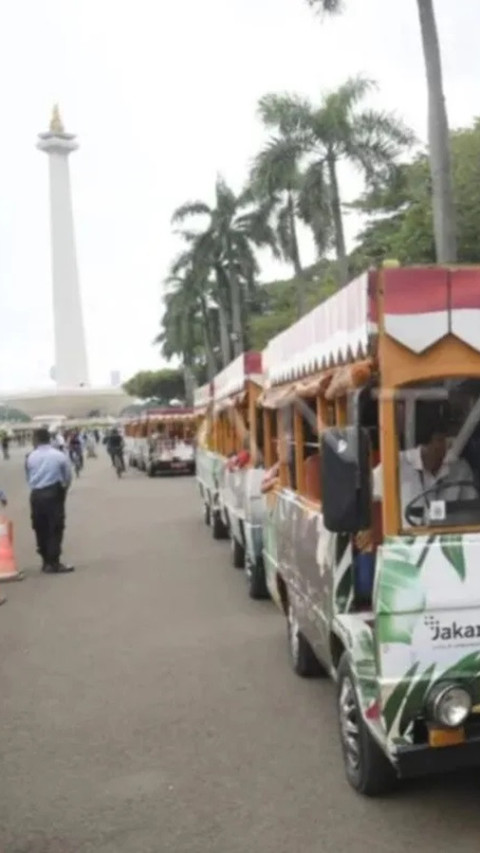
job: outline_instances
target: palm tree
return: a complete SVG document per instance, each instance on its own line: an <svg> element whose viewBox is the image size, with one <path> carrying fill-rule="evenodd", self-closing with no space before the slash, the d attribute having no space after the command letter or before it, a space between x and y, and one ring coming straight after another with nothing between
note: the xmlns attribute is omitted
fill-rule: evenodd
<svg viewBox="0 0 480 853"><path fill-rule="evenodd" d="M417 0L426 72L428 93L428 131L430 155L430 168L432 180L432 201L437 263L455 263L457 259L457 236L456 217L451 162L449 129L443 83L441 55L433 0ZM310 5L330 14L340 12L344 5L343 0L306 0Z"/></svg>
<svg viewBox="0 0 480 853"><path fill-rule="evenodd" d="M185 384L188 389L199 359L205 358L209 379L213 378L218 368L214 352L215 348L215 333L212 327L212 320L208 305L208 298L204 282L192 266L188 267L185 256L181 256L172 266L172 272L165 282L169 289L165 298L165 311L162 321L162 330L154 342L160 344L162 353L167 360L178 355L182 361L185 373Z"/></svg>
<svg viewBox="0 0 480 853"><path fill-rule="evenodd" d="M214 313L216 315L217 336L210 327L210 339L215 342L215 349L220 349L223 368L231 362L232 347L229 299L230 295L228 279L221 263L216 260L216 248L211 232L208 230L199 234L192 232L183 231L182 235L190 247L182 253L172 265L171 271L174 276L180 274L184 275L188 272L188 278L191 298L200 303L204 323L208 325Z"/></svg>
<svg viewBox="0 0 480 853"><path fill-rule="evenodd" d="M194 318L190 305L186 311L183 302L183 293L179 291L168 295L166 299L166 307L161 331L153 343L161 345L161 351L164 356L169 359L177 355L181 357L183 369L185 389L187 404L191 405L193 401L194 379L194 347L193 343L194 323Z"/></svg>
<svg viewBox="0 0 480 853"><path fill-rule="evenodd" d="M259 102L258 111L266 126L274 126L277 132L255 158L250 176L250 186L253 194L264 204L266 213L270 212L275 218L275 233L281 257L292 265L297 282L297 308L299 317L305 313L303 271L298 240L298 218L311 226L319 255L328 247L331 231L326 201L327 195L321 173L317 174L320 181L313 181L314 171L310 173L307 180L301 166L304 152L302 142L298 137L298 126L295 117L289 109L283 109L282 95L265 95Z"/></svg>
<svg viewBox="0 0 480 853"><path fill-rule="evenodd" d="M325 222L330 218L333 229L340 284L348 282L348 269L338 172L339 162L346 160L359 168L370 183L389 170L402 147L412 141L412 135L395 119L387 114L373 110L359 110L360 103L373 86L372 82L361 77L350 79L337 90L325 95L319 107L313 106L310 102L295 95L270 95L263 99L263 122L281 134L287 127L305 166L302 189L299 199L299 208L305 220L315 223L314 233L325 242L326 234Z"/></svg>
<svg viewBox="0 0 480 853"><path fill-rule="evenodd" d="M213 208L201 201L188 203L177 209L173 216L173 222L182 223L187 219L200 216L208 218L206 228L200 232L183 231L185 238L195 244L204 264L215 273L219 296L223 295L226 285L229 292L229 310L234 355L240 355L244 350L244 332L243 307L255 283L257 264L253 248L268 245L275 247L275 239L267 217L262 209L252 207L252 198L249 192L236 196L223 179L218 177L215 189L215 204Z"/></svg>

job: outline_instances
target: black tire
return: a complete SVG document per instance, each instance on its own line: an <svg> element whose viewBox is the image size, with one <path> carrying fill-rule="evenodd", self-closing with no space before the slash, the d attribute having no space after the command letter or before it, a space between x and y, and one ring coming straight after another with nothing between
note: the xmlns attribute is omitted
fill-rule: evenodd
<svg viewBox="0 0 480 853"><path fill-rule="evenodd" d="M153 465L150 463L148 463L146 470L147 475L149 478L153 478L155 475L155 471Z"/></svg>
<svg viewBox="0 0 480 853"><path fill-rule="evenodd" d="M266 580L264 564L262 557L258 557L256 562L253 564L247 556L245 563L245 569L246 573L249 597L254 600L261 600L270 598Z"/></svg>
<svg viewBox="0 0 480 853"><path fill-rule="evenodd" d="M240 569L244 569L245 565L245 549L243 544L239 543L237 539L232 535L231 539L232 557L232 561L234 568Z"/></svg>
<svg viewBox="0 0 480 853"><path fill-rule="evenodd" d="M397 783L397 776L391 763L371 734L363 719L357 692L348 654L344 651L338 668L337 691L337 710L340 728L340 736L346 774L350 784L357 792L370 797L380 796L389 792ZM357 733L352 732L352 727L356 727Z"/></svg>
<svg viewBox="0 0 480 853"><path fill-rule="evenodd" d="M287 623L288 641L291 661L294 672L299 676L303 678L312 678L325 675L325 671L320 664L307 640L299 629L292 605L288 601L287 618Z"/></svg>
<svg viewBox="0 0 480 853"><path fill-rule="evenodd" d="M224 523L218 510L214 510L212 513L212 523L211 521L212 533L213 539L218 540L222 540L227 538L227 530Z"/></svg>
<svg viewBox="0 0 480 853"><path fill-rule="evenodd" d="M204 509L204 520L206 527L210 526L211 520L211 512L210 505L206 503L205 502Z"/></svg>

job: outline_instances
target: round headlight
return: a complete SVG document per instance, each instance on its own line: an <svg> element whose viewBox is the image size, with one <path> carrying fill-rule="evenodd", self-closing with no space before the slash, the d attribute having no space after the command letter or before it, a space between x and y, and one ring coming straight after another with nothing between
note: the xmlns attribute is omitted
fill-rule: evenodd
<svg viewBox="0 0 480 853"><path fill-rule="evenodd" d="M457 685L439 685L432 695L430 701L431 715L436 723L451 728L455 728L463 724L471 712L472 704L472 700L470 695L467 690Z"/></svg>

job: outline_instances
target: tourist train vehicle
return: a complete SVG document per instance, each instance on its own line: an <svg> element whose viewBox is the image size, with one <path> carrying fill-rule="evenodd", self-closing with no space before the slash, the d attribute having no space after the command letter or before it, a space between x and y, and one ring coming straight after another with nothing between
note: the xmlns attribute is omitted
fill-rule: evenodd
<svg viewBox="0 0 480 853"><path fill-rule="evenodd" d="M148 454L148 418L147 413L133 418L128 421L125 426L125 441L127 461L130 466L142 471L146 471L146 465Z"/></svg>
<svg viewBox="0 0 480 853"><path fill-rule="evenodd" d="M151 410L139 418L132 421L125 427L128 459L130 465L146 472L150 478L158 474L195 474L195 456L194 441L196 422L196 417L192 408L171 407Z"/></svg>
<svg viewBox="0 0 480 853"><path fill-rule="evenodd" d="M205 523L209 526L213 516L212 507L218 507L218 469L221 461L214 451L213 408L213 383L207 383L202 386L196 388L194 394L194 411L198 421L198 429L196 439L196 477L203 508ZM223 534L223 529L217 532Z"/></svg>
<svg viewBox="0 0 480 853"><path fill-rule="evenodd" d="M272 472L265 477L264 561L269 591L285 617L293 669L302 677L329 674L337 681L337 709L347 778L356 790L367 795L381 794L399 777L408 777L480 764L480 390L480 268L401 268L392 263L358 278L271 341L264 352L265 387L261 395L265 465Z"/></svg>
<svg viewBox="0 0 480 853"><path fill-rule="evenodd" d="M203 426L199 433L197 448L197 477L204 506L206 522L211 525L214 538L230 538L233 565L246 571L249 593L254 599L267 596L262 553L262 529L264 506L261 494L261 483L264 474L261 451L262 414L257 405L262 388L262 353L250 351L239 356L215 377L211 385L198 390L197 405L206 407Z"/></svg>

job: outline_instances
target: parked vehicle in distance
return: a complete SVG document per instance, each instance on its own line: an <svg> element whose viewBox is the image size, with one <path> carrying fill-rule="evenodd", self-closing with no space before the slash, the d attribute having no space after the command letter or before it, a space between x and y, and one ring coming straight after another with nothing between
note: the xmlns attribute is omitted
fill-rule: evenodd
<svg viewBox="0 0 480 853"><path fill-rule="evenodd" d="M150 413L148 429L148 456L146 464L146 472L149 477L153 477L159 474L195 474L195 459L194 438L196 418L192 409L179 407L175 409L161 410Z"/></svg>
<svg viewBox="0 0 480 853"><path fill-rule="evenodd" d="M197 419L193 409L180 406L171 406L151 410L128 423L125 429L127 457L129 465L147 473L150 478L160 474L195 474L195 455L194 442Z"/></svg>

